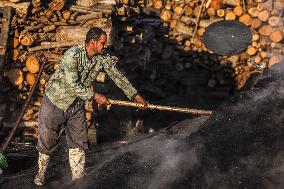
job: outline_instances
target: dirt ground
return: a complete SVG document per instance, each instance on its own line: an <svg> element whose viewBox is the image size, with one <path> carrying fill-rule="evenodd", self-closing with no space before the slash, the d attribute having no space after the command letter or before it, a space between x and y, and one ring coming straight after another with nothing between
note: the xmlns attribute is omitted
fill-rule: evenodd
<svg viewBox="0 0 284 189"><path fill-rule="evenodd" d="M128 140L128 144L114 143L91 147L87 154L87 176L75 183L70 181L70 171L68 165L67 151L64 142L55 154L48 170L46 186L40 188L97 188L101 189L120 188L145 188L149 189L182 188L219 188L246 188L271 189L284 188L284 78L282 73L284 69L284 63L275 66L250 80L246 89L238 94L218 110L210 117L203 116L184 120L172 126L154 133L141 135ZM9 158L10 167L0 178L0 188L37 188L31 183L36 172L37 152L32 148L26 151L26 157L15 154Z"/></svg>

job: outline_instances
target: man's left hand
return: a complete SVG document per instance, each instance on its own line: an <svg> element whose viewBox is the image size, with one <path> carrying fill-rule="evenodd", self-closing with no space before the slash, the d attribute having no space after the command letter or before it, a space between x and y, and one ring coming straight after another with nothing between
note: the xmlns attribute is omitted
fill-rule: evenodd
<svg viewBox="0 0 284 189"><path fill-rule="evenodd" d="M143 105L142 109L146 109L148 105L148 102L139 95L136 95L135 98L135 102L139 103Z"/></svg>

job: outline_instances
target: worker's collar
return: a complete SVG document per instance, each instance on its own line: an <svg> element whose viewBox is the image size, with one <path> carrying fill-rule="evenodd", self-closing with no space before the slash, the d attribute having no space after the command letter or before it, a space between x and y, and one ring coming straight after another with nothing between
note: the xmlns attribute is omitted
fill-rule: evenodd
<svg viewBox="0 0 284 189"><path fill-rule="evenodd" d="M95 54L95 55L91 57L89 56L87 51L86 48L86 43L84 46L84 51L86 56L88 60L94 60L96 56L101 55L99 54Z"/></svg>
<svg viewBox="0 0 284 189"><path fill-rule="evenodd" d="M86 43L84 46L84 51L86 56L88 60L93 60L91 59L94 58L89 56L86 48Z"/></svg>

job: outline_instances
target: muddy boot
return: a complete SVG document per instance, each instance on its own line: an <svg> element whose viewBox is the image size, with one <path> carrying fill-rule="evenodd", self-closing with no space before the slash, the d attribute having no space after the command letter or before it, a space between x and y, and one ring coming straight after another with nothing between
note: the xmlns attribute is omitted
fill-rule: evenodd
<svg viewBox="0 0 284 189"><path fill-rule="evenodd" d="M34 180L34 184L39 185L37 186L42 186L44 184L45 176L46 171L50 157L50 156L45 154L39 153L38 164L39 167L38 172Z"/></svg>
<svg viewBox="0 0 284 189"><path fill-rule="evenodd" d="M69 162L71 170L72 176L72 180L75 180L80 178L84 176L85 157L85 152L82 150L78 148L70 148L69 151Z"/></svg>

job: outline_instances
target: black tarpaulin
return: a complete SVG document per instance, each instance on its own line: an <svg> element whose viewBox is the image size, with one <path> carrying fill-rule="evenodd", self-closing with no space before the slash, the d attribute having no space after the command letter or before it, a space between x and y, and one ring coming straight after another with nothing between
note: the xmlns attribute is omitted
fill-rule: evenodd
<svg viewBox="0 0 284 189"><path fill-rule="evenodd" d="M252 36L250 29L245 25L242 23L238 21L234 21L222 20L223 21L216 22L208 26L204 34L203 40L207 48L217 54L222 55L229 55L238 54L244 51L248 46L251 42Z"/></svg>

